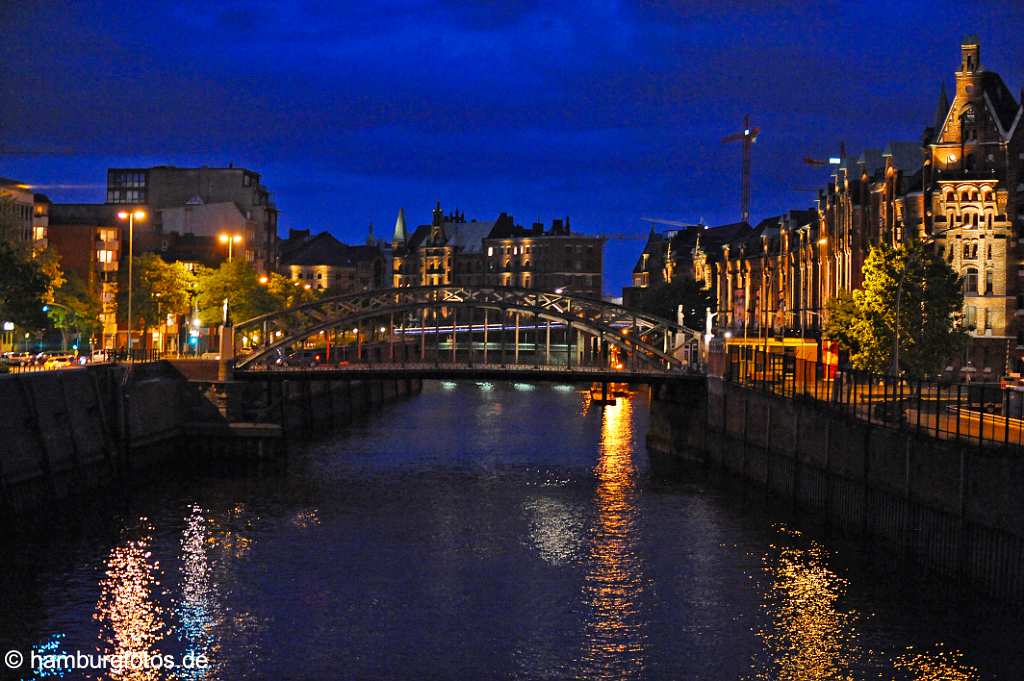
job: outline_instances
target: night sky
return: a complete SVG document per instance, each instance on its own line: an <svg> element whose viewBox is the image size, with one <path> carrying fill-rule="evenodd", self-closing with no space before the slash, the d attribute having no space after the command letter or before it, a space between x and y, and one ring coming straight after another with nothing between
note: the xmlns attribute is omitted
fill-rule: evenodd
<svg viewBox="0 0 1024 681"><path fill-rule="evenodd" d="M722 146L720 138L741 128L745 112L763 132L753 154L753 220L809 204L828 172L802 165L802 157L835 154L842 139L851 154L895 140L916 140L932 120L941 82L951 88L964 34L980 35L983 65L1001 73L1014 94L1024 85L1024 2L898 2L592 2L207 2L171 2L161 9L148 2L104 3L0 2L0 162L0 175L39 185L55 201L102 201L106 167L167 164L224 166L230 162L261 172L281 212L281 227L327 229L343 240L362 241L370 221L388 238L399 206L413 225L428 222L434 201L482 220L506 210L522 224L569 215L576 230L646 234L641 215L723 224L739 217L740 146ZM618 293L643 242L616 241L608 245L605 290ZM22 155L10 151L48 151L60 154Z"/></svg>

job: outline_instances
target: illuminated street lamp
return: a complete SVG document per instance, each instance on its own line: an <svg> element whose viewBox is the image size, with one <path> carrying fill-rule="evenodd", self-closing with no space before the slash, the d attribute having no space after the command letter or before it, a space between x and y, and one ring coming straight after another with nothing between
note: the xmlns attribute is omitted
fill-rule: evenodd
<svg viewBox="0 0 1024 681"><path fill-rule="evenodd" d="M236 243L241 243L243 239L241 234L230 234L221 232L218 236L220 243L228 245L228 262L231 262L233 253L233 245Z"/></svg>
<svg viewBox="0 0 1024 681"><path fill-rule="evenodd" d="M129 243L128 276L127 322L128 330L127 347L129 360L131 358L132 342L132 304L133 282L133 238L134 224L135 220L143 220L147 217L145 211L137 209L138 210L126 211L123 210L117 213L118 220L129 222Z"/></svg>
<svg viewBox="0 0 1024 681"><path fill-rule="evenodd" d="M267 275L263 275L259 277L259 283L264 285L268 284L269 280L268 276Z"/></svg>

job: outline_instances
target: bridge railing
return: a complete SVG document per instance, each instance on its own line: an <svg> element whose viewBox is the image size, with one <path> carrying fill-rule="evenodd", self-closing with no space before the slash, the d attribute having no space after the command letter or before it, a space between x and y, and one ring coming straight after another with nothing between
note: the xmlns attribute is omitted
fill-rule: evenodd
<svg viewBox="0 0 1024 681"><path fill-rule="evenodd" d="M599 376L607 380L609 376L618 377L625 381L638 377L685 375L699 375L702 370L698 367L664 369L646 368L616 370L606 366L582 366L550 365L526 363L475 363L430 361L426 362L378 362L333 364L329 363L300 366L256 366L255 371L268 371L285 374L307 374L320 372L337 374L346 372L363 373L368 371L391 372L420 372L445 373L453 375L486 372L542 375L546 374L569 375L582 377Z"/></svg>
<svg viewBox="0 0 1024 681"><path fill-rule="evenodd" d="M884 375L797 358L792 355L747 347L729 347L726 380L753 389L793 399L812 400L857 419L883 427L982 447L995 446L1024 448L1024 391L994 383L915 380Z"/></svg>

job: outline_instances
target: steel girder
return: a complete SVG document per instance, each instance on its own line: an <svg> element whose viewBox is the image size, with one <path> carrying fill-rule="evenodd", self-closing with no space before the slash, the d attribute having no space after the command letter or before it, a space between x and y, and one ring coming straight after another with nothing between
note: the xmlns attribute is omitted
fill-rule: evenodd
<svg viewBox="0 0 1024 681"><path fill-rule="evenodd" d="M347 328L363 320L442 308L466 308L487 309L528 315L566 325L601 338L649 362L676 369L684 364L671 354L680 338L687 342L698 338L697 332L657 317L593 298L527 289L500 287L441 286L395 288L335 296L252 318L235 325L236 344L257 338L259 342L250 344L255 351L238 362L238 368L254 366L278 349L303 340L324 330L337 327Z"/></svg>

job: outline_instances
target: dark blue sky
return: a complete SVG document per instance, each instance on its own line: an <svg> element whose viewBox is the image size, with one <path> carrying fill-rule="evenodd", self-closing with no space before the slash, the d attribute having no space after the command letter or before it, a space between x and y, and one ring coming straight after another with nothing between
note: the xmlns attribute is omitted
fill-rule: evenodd
<svg viewBox="0 0 1024 681"><path fill-rule="evenodd" d="M400 205L414 224L428 221L434 200L483 220L507 210L523 224L568 214L581 231L646 233L641 215L722 223L739 219L740 148L720 144L748 111L763 133L753 152L753 219L808 205L826 173L801 164L804 155L826 157L844 140L850 153L898 139L916 140L931 121L941 81L951 85L962 35L980 34L983 65L1001 73L1015 94L1024 82L1024 2L1004 2L690 2L272 2L176 2L157 9L147 2L5 3L0 12L0 148L71 151L66 155L32 156L0 155L0 174L39 184L57 201L102 201L107 166L239 164L261 172L281 211L281 226L328 229L344 240L361 241L370 222L388 236ZM641 241L609 243L605 289L615 292L625 284Z"/></svg>

